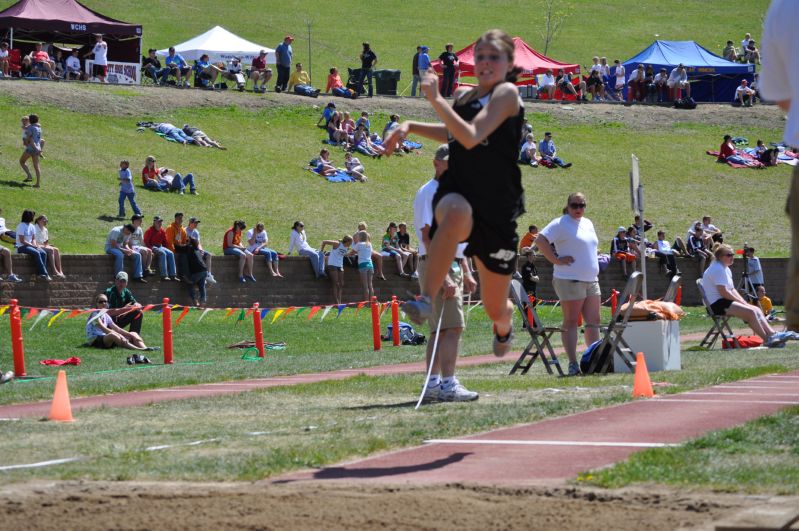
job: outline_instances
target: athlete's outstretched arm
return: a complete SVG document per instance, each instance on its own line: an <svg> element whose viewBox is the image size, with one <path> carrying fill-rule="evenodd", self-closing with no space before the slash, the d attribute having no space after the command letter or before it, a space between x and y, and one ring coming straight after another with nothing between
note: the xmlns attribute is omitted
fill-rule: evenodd
<svg viewBox="0 0 799 531"><path fill-rule="evenodd" d="M445 143L448 141L447 130L443 124L437 123L428 123L411 121L401 122L399 127L394 128L384 140L383 145L385 151L384 155L389 156L395 151L397 146L406 139L409 134L416 134L441 143Z"/></svg>

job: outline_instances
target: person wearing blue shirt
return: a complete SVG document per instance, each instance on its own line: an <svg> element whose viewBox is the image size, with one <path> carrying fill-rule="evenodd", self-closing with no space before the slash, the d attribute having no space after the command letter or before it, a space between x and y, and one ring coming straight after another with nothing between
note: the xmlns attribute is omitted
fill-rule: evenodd
<svg viewBox="0 0 799 531"><path fill-rule="evenodd" d="M291 45L294 39L291 35L286 35L282 43L277 46L275 51L276 57L276 65L278 73L277 81L275 87L276 92L287 91L291 71L293 52Z"/></svg>
<svg viewBox="0 0 799 531"><path fill-rule="evenodd" d="M162 76L161 84L165 85L170 74L175 76L178 87L189 86L187 77L192 69L180 54L177 54L174 47L170 47L168 56L165 58L166 67Z"/></svg>
<svg viewBox="0 0 799 531"><path fill-rule="evenodd" d="M430 48L427 46L421 46L421 51L419 55L418 62L419 73L422 80L427 73L427 72L431 67L431 61L428 53Z"/></svg>
<svg viewBox="0 0 799 531"><path fill-rule="evenodd" d="M131 172L130 172L128 160L122 160L120 164L119 177L120 190L118 202L119 202L119 208L118 217L122 218L126 218L125 209L125 200L127 199L130 203L131 207L136 215L141 215L142 213L135 200L135 189L133 185Z"/></svg>
<svg viewBox="0 0 799 531"><path fill-rule="evenodd" d="M554 142L552 140L552 132L545 132L544 138L539 145L539 153L543 160L548 161L553 164L563 168L568 168L572 166L572 163L564 163L564 161L557 157L557 153Z"/></svg>

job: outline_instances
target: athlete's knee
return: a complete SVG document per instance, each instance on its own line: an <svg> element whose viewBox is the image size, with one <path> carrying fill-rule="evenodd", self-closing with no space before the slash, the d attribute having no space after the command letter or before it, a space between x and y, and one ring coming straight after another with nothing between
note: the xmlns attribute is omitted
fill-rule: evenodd
<svg viewBox="0 0 799 531"><path fill-rule="evenodd" d="M472 216L472 210L471 206L466 199L458 194L449 194L440 201L436 208L436 216L443 225L444 220L454 223L465 221L471 222Z"/></svg>

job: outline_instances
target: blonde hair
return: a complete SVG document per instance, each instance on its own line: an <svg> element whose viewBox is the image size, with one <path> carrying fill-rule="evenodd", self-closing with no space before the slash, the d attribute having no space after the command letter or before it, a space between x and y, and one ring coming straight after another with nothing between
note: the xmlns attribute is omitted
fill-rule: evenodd
<svg viewBox="0 0 799 531"><path fill-rule="evenodd" d="M720 243L713 246L713 252L715 259L719 259L721 255L729 253L734 254L734 250L731 246L727 244Z"/></svg>
<svg viewBox="0 0 799 531"><path fill-rule="evenodd" d="M364 230L360 230L356 235L357 239L358 238L359 242L365 242L369 241L370 237L370 235Z"/></svg>

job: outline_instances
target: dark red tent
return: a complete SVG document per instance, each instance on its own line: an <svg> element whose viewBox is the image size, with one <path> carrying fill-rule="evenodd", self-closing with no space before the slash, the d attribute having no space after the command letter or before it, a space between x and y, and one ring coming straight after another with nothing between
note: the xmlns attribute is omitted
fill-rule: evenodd
<svg viewBox="0 0 799 531"><path fill-rule="evenodd" d="M109 42L109 60L139 63L141 56L141 41L142 29L141 25L127 23L110 18L96 12L73 0L21 0L0 13L0 36L12 43L13 48L27 48L20 42L15 45L13 41L26 42L29 49L34 42L63 43L72 45L91 46L94 41L93 33L101 33L105 35L104 39Z"/></svg>
<svg viewBox="0 0 799 531"><path fill-rule="evenodd" d="M563 63L544 56L535 50L519 37L513 37L515 49L515 65L523 69L517 84L524 85L529 84L535 75L544 74L549 68L556 74L558 69L563 69L568 73L580 74L580 65ZM474 43L455 53L459 59L459 65L460 77L474 77L474 68L475 64L474 53ZM441 62L437 59L431 63L437 74L442 72Z"/></svg>

